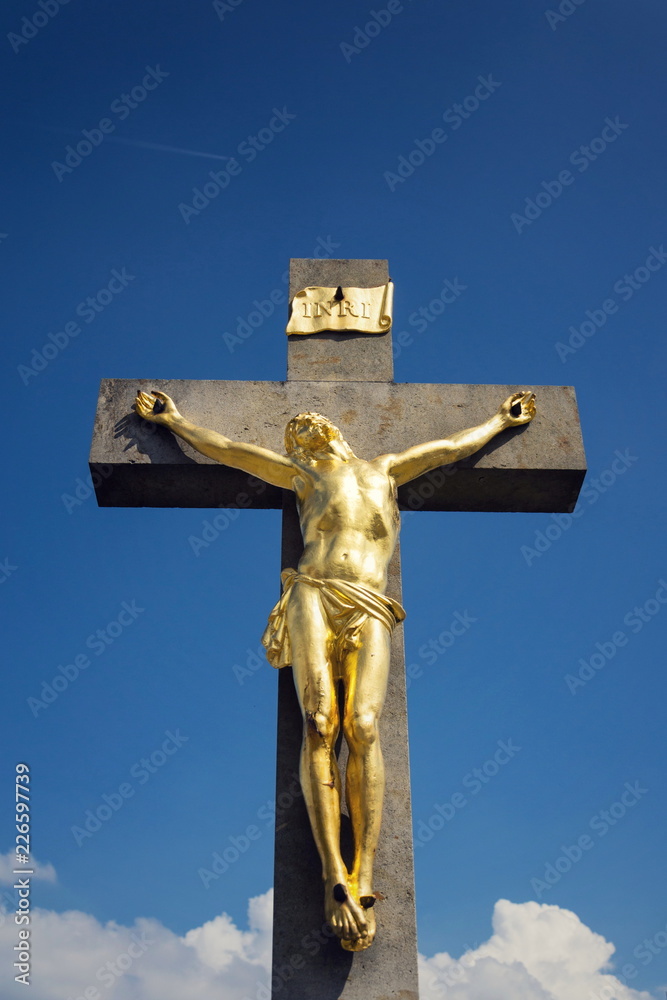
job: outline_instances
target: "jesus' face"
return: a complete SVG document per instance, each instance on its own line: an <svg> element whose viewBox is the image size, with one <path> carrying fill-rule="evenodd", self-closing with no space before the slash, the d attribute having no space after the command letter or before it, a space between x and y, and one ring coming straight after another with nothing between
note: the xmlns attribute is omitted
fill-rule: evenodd
<svg viewBox="0 0 667 1000"><path fill-rule="evenodd" d="M343 441L341 431L325 417L316 413L302 413L293 418L287 426L285 436L286 447L288 454L297 452L310 453L311 454L330 450L330 442L334 440Z"/></svg>

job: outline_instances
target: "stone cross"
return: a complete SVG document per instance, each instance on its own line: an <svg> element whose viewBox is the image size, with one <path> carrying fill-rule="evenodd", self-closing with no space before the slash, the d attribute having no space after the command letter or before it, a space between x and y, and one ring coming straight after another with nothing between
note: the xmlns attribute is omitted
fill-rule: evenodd
<svg viewBox="0 0 667 1000"><path fill-rule="evenodd" d="M567 386L399 384L394 382L391 331L381 334L325 332L288 338L287 381L102 380L90 458L99 506L258 507L283 508L282 567L297 566L302 544L294 496L203 457L165 429L141 420L131 410L138 389L167 391L190 420L237 440L257 444L282 454L284 427L295 413L315 410L332 419L361 458L396 452L482 422L513 392L531 388L537 394L538 412L532 424L503 433L474 455L449 468L431 472L399 489L399 505L404 509L438 510L572 512L586 469L574 391ZM272 996L276 1000L418 1000L412 832L403 638L400 626L394 633L389 687L381 721L381 736L387 776L381 839L375 863L375 888L382 896L376 906L379 933L371 949L355 953L344 951L323 923L320 863L303 800L295 790L303 723L289 667L279 670ZM389 280L387 260L293 260L290 267L290 298L307 286L371 288ZM397 547L390 569L388 596L401 600L400 555ZM266 988L259 984L251 1000L269 1000ZM258 609L259 632L263 628L266 609ZM344 781L345 755L343 747L339 766Z"/></svg>

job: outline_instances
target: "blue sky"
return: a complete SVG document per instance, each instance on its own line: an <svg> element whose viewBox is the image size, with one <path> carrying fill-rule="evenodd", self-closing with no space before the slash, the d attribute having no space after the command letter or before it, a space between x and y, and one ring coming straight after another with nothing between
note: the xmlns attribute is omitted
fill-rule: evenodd
<svg viewBox="0 0 667 1000"><path fill-rule="evenodd" d="M420 952L458 956L488 940L495 902L509 899L530 924L533 902L560 908L615 946L614 967L635 969L620 997L656 996L667 978L663 675L667 560L663 542L664 464L665 136L663 121L665 8L656 1L565 4L462 2L323 5L244 0L235 4L71 3L9 3L2 9L5 201L0 221L6 331L2 374L7 426L0 599L6 619L2 785L9 796L17 760L29 762L33 777L33 852L46 868L31 901L55 927L72 910L101 927L149 918L179 939L225 912L230 927L245 928L248 902L272 886L272 828L207 889L196 871L254 822L273 795L276 675L266 664L239 683L235 669L255 651L277 589L280 514L243 510L209 547L195 554L190 539L201 534L206 510L99 509L86 484L88 452L100 378L282 379L285 373L284 304L243 343L233 343L240 321L284 284L290 256L387 257L396 286L394 331L412 335L396 359L397 381L575 385L590 471L575 519L558 523L548 514L416 514L405 517L402 540L407 660L424 668L409 689L413 807L416 835L457 791L467 804L415 852ZM124 784L131 791L113 815L79 844L73 829ZM90 661L51 704L36 711L29 701L79 656ZM86 983L42 975L35 960L35 998L63 1000ZM436 661L424 652L459 613L476 620ZM494 757L500 740L520 748L476 793L472 772ZM545 872L585 836L580 859L543 889ZM212 170L222 190L194 214L187 209ZM462 290L440 316L428 310L448 280ZM7 799L0 853L11 849L16 831ZM134 998L132 972L101 993ZM6 961L1 996L19 996ZM218 968L214 995L237 997ZM562 995L546 977L535 997ZM14 944L10 917L1 940ZM156 753L152 774L139 762Z"/></svg>

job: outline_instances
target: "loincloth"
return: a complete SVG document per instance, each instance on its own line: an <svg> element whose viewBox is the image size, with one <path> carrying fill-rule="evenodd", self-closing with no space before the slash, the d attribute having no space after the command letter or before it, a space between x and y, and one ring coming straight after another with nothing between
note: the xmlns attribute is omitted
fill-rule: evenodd
<svg viewBox="0 0 667 1000"><path fill-rule="evenodd" d="M331 653L339 659L346 653L361 646L360 633L369 616L380 621L391 633L397 623L405 619L405 611L399 603L383 594L351 582L331 579L321 580L299 573L293 569L285 569L281 575L283 586L282 596L270 613L267 627L262 637L269 663L276 668L292 665L292 650L287 624L287 609L293 585L298 581L318 589L322 607L334 638Z"/></svg>

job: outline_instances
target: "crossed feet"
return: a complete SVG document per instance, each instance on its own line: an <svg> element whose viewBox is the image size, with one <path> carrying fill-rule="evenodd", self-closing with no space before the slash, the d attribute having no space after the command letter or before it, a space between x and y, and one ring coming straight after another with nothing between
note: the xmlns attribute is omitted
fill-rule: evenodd
<svg viewBox="0 0 667 1000"><path fill-rule="evenodd" d="M374 940L376 932L376 923L374 911L375 896L369 891L363 891L355 884L352 878L347 877L343 880L334 877L325 881L325 916L334 933L340 940L341 946L347 951L361 951L370 947Z"/></svg>

